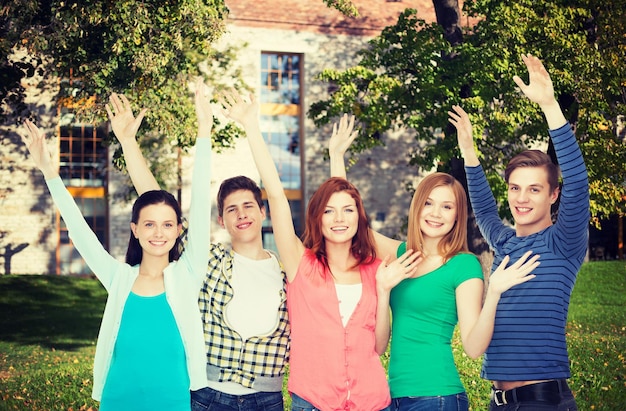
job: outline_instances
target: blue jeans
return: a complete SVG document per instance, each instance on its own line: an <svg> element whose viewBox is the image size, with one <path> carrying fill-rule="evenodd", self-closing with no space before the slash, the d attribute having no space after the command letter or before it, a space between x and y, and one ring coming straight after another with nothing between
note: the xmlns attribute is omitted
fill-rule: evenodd
<svg viewBox="0 0 626 411"><path fill-rule="evenodd" d="M395 398L391 401L395 411L468 411L469 407L468 397L465 392L460 392L462 393L442 396L433 396L403 397Z"/></svg>
<svg viewBox="0 0 626 411"><path fill-rule="evenodd" d="M191 391L191 407L192 411L205 411L209 410L214 411L284 411L282 392L261 392L243 395L233 395L224 393L207 387L196 391Z"/></svg>
<svg viewBox="0 0 626 411"><path fill-rule="evenodd" d="M315 406L293 393L291 393L292 402L291 405L291 411L320 411L319 409L315 408ZM380 411L391 411L391 407L387 407Z"/></svg>

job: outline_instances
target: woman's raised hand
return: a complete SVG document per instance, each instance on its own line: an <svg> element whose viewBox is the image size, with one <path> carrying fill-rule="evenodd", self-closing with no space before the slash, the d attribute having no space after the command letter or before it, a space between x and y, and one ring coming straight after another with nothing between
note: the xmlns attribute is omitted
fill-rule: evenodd
<svg viewBox="0 0 626 411"><path fill-rule="evenodd" d="M36 125L27 119L24 123L26 127L27 135L22 137L22 138L28 149L35 164L42 172L46 179L51 179L58 176L58 169L52 160L52 157L47 145L45 135Z"/></svg>

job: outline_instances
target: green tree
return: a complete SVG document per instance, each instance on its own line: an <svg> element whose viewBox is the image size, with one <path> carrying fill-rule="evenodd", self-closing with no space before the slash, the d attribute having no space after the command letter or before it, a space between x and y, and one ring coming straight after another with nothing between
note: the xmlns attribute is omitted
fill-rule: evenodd
<svg viewBox="0 0 626 411"><path fill-rule="evenodd" d="M350 17L356 17L359 15L357 7L353 4L351 0L323 0L323 2L327 7L331 8L335 8L343 14Z"/></svg>
<svg viewBox="0 0 626 411"><path fill-rule="evenodd" d="M212 48L212 43L223 34L227 10L222 0L127 0L113 1L91 0L13 0L0 8L0 28L2 35L0 42L0 97L2 101L2 119L6 122L37 115L29 112L23 101L24 90L20 82L38 73L46 79L72 79L60 82L59 95L60 105L70 108L80 122L97 122L105 120L104 104L111 92L124 93L138 107L150 107L141 131L140 140L145 153L150 154L155 173L163 178L174 160L158 154L172 151L172 145L184 150L191 146L195 136L195 115L187 84L192 76L204 74L208 82L218 87L226 72L235 80L235 85L241 86L240 74L230 66L236 51L218 52ZM231 127L220 127L213 137L217 147L228 145L237 132ZM114 161L123 168L123 159L117 154ZM202 74L201 63L208 59L209 64ZM169 180L167 185L176 184Z"/></svg>
<svg viewBox="0 0 626 411"><path fill-rule="evenodd" d="M540 57L552 75L561 105L574 126L590 173L592 215L597 219L613 213L625 214L626 147L620 125L626 114L626 35L626 7L623 0L608 2L598 0L552 1L523 0L514 2L495 0L465 1L466 12L480 20L453 43L439 24L429 24L418 18L416 10L408 9L400 16L396 25L388 27L359 53L359 64L344 71L324 70L319 78L336 84L336 89L327 100L313 104L308 114L319 126L343 112L353 112L360 121L361 131L352 151L359 152L384 143L384 132L395 127L410 129L416 140L416 148L409 163L425 172L437 168L457 175L461 165L453 131L447 121L447 112L452 104L460 104L471 114L476 134L486 137L477 141L482 163L502 205L502 216L508 215L504 183L501 176L503 165L516 153L530 144L547 141L546 124L538 108L521 96L512 79L513 75L526 73L520 58L521 53L531 53Z"/></svg>

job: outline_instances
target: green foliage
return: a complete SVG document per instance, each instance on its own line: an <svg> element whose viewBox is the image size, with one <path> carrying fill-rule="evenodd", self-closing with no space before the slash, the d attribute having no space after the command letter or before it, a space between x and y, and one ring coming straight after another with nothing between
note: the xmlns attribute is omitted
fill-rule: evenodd
<svg viewBox="0 0 626 411"><path fill-rule="evenodd" d="M335 8L343 14L349 17L356 17L359 15L358 10L353 4L351 0L322 0L329 8Z"/></svg>
<svg viewBox="0 0 626 411"><path fill-rule="evenodd" d="M90 398L92 386L92 366L97 333L107 294L99 283L92 279L52 276L1 276L0 281L0 411L29 409L35 411L97 409L97 403ZM619 409L626 401L624 382L626 374L626 266L623 261L586 262L582 267L571 299L567 329L572 375L569 383L573 390L580 410L611 411ZM464 354L457 328L452 343L452 349L462 381L468 393L471 409L477 411L487 409L490 384L480 377L481 360L472 360ZM285 380L283 391L287 410L290 403ZM384 366L388 363L389 354L385 353L381 358Z"/></svg>
<svg viewBox="0 0 626 411"><path fill-rule="evenodd" d="M626 368L626 264L622 261L609 261L607 262L591 262L584 264L579 275L572 295L568 318L567 336L572 371L571 386L576 395L580 410L612 410L621 409L626 402L626 389L625 384Z"/></svg>
<svg viewBox="0 0 626 411"><path fill-rule="evenodd" d="M13 410L18 411L26 410L39 411L64 410L89 411L98 409L98 402L91 398L93 383L92 377L93 359L95 352L95 346L82 347L76 350L47 348L36 345L22 345L0 341L0 352L4 353L0 357L0 410L5 411Z"/></svg>
<svg viewBox="0 0 626 411"><path fill-rule="evenodd" d="M383 132L402 126L416 139L416 148L411 154L411 164L428 173L435 165L439 170L450 172L452 160L459 157L454 130L447 122L447 112L453 104L461 104L470 115L474 128L479 156L490 180L502 184L501 173L504 165L514 154L531 145L548 140L545 121L538 107L521 95L512 79L515 74L527 80L526 70L519 55L530 52L541 58L551 74L560 103L567 117L574 126L590 175L591 211L596 218L625 213L626 147L622 122L626 113L626 39L626 1L602 2L598 0L558 1L519 1L483 0L465 2L466 11L479 18L478 23L464 34L464 42L453 47L445 40L442 28L419 19L415 10L408 9L400 16L396 25L387 28L360 52L358 65L344 71L326 70L318 77L337 86L328 100L313 103L308 114L318 126L325 124L344 111L354 113L359 120L360 134L352 149L355 153L384 143ZM500 189L501 215L508 215L505 192Z"/></svg>
<svg viewBox="0 0 626 411"><path fill-rule="evenodd" d="M106 299L106 291L95 279L54 276L2 276L0 283L0 410L78 410L97 409L98 403L91 399L93 358L95 354L95 343Z"/></svg>
<svg viewBox="0 0 626 411"><path fill-rule="evenodd" d="M10 120L36 116L37 108L31 114L23 103L24 90L19 82L39 74L47 81L60 78L59 103L74 115L73 121L95 123L106 120L105 104L112 92L125 94L137 109L144 107L150 108L139 133L140 143L160 181L171 189L176 183L175 164L179 149L183 152L194 144L196 134L195 113L188 85L193 76L203 75L209 84L218 90L226 80L229 86L244 88L239 70L232 64L239 48L235 47L225 51L215 50L211 44L224 32L227 10L223 0L129 0L113 1L91 0L55 0L49 1L15 0L0 8L0 30L3 34L0 40L0 80L0 96L3 111L1 119ZM215 148L228 147L238 132L236 128L217 125L214 135ZM113 161L120 168L124 168L119 150ZM108 143L114 143L112 135Z"/></svg>

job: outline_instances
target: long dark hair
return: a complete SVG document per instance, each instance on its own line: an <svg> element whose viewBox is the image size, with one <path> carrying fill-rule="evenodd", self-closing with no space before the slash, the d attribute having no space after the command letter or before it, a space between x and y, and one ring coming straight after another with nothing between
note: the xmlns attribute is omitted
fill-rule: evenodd
<svg viewBox="0 0 626 411"><path fill-rule="evenodd" d="M182 212L180 206L173 195L163 190L152 190L144 193L138 197L133 206L132 211L131 222L137 224L139 220L139 216L142 209L149 205L162 204L169 206L175 211L177 218L177 224L182 224ZM131 229L126 258L126 263L133 266L141 263L143 251L138 239L133 234ZM169 253L169 261L171 262L179 259L181 252L181 238L179 236Z"/></svg>

